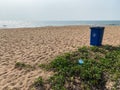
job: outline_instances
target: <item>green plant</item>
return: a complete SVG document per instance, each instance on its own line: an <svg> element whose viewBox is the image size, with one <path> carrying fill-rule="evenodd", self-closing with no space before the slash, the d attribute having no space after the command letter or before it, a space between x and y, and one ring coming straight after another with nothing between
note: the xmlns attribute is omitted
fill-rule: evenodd
<svg viewBox="0 0 120 90"><path fill-rule="evenodd" d="M64 87L65 81L65 77L62 75L56 74L49 79L49 80L53 90L66 90Z"/></svg>
<svg viewBox="0 0 120 90"><path fill-rule="evenodd" d="M32 70L36 67L31 66L31 65L23 63L24 62L16 62L15 64L15 68L22 69L28 69L26 70L30 69L29 70L31 69Z"/></svg>
<svg viewBox="0 0 120 90"><path fill-rule="evenodd" d="M120 77L120 47L104 46L100 47L88 47L78 48L78 51L77 51L70 53L66 53L63 55L56 57L52 62L47 65L38 65L43 68L47 68L49 70L53 70L55 73L55 75L50 78L49 81L50 84L53 90L65 90L65 89L69 90L70 88L65 86L66 81L68 83L82 84L80 85L82 86L78 88L80 89L87 90L91 90L96 89L100 90L104 88L105 88L105 82L109 79L114 80L118 80ZM83 64L79 64L78 61L79 59L83 59L84 63ZM70 86L72 89L73 85L74 84L69 84L72 86ZM76 82L78 81L79 79L81 83ZM107 77L107 78L105 77L106 75Z"/></svg>
<svg viewBox="0 0 120 90"><path fill-rule="evenodd" d="M82 53L87 52L88 52L88 49L85 45L84 47L78 48L78 51Z"/></svg>
<svg viewBox="0 0 120 90"><path fill-rule="evenodd" d="M34 82L31 86L34 90L46 90L44 85L45 83L41 76L37 78L36 78Z"/></svg>
<svg viewBox="0 0 120 90"><path fill-rule="evenodd" d="M15 67L16 68L22 68L26 67L26 64L22 62L16 62Z"/></svg>
<svg viewBox="0 0 120 90"><path fill-rule="evenodd" d="M40 77L36 78L36 80L34 82L35 87L43 86L44 83L42 77Z"/></svg>
<svg viewBox="0 0 120 90"><path fill-rule="evenodd" d="M50 63L50 67L54 69L56 71L58 71L65 67L68 67L69 66L71 62L68 60L63 56L60 56L58 57Z"/></svg>
<svg viewBox="0 0 120 90"><path fill-rule="evenodd" d="M50 69L50 65L40 64L38 66L43 69L48 70Z"/></svg>

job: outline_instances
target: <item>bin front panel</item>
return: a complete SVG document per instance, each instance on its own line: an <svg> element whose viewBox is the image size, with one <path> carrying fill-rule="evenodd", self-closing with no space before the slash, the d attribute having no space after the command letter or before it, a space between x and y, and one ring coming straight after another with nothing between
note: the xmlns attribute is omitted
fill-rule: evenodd
<svg viewBox="0 0 120 90"><path fill-rule="evenodd" d="M91 34L90 45L95 45L96 46L100 45L100 31L97 29L91 29Z"/></svg>
<svg viewBox="0 0 120 90"><path fill-rule="evenodd" d="M91 30L90 41L90 45L99 46L101 46L103 36L104 32L104 27L92 27L90 28Z"/></svg>

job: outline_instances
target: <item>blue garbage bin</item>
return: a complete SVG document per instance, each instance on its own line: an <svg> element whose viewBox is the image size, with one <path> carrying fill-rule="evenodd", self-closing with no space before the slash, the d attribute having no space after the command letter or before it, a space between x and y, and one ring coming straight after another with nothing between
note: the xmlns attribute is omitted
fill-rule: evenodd
<svg viewBox="0 0 120 90"><path fill-rule="evenodd" d="M90 45L95 46L101 46L102 41L104 32L104 27L90 27L91 31L90 40Z"/></svg>

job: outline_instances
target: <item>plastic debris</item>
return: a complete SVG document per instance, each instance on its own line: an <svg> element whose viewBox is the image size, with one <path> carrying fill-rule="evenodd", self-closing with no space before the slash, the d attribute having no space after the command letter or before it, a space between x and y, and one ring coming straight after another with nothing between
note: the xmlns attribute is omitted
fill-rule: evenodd
<svg viewBox="0 0 120 90"><path fill-rule="evenodd" d="M79 60L78 61L79 64L83 64L85 62L81 59Z"/></svg>

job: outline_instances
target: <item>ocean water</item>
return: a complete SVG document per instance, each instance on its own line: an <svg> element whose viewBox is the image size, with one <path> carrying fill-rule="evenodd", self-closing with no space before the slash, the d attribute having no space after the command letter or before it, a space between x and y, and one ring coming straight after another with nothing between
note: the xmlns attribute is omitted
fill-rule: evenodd
<svg viewBox="0 0 120 90"><path fill-rule="evenodd" d="M83 25L98 26L104 26L109 25L120 26L120 21L0 21L0 28L21 28L34 27L38 27L53 26L62 26L77 25Z"/></svg>

